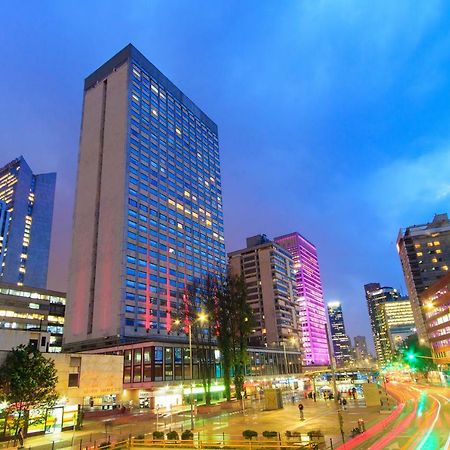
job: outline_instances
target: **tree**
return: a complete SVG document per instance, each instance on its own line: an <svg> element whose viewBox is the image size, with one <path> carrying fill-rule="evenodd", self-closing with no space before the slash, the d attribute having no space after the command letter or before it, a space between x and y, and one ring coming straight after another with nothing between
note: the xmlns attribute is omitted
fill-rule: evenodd
<svg viewBox="0 0 450 450"><path fill-rule="evenodd" d="M218 326L217 335L217 343L221 354L223 375L225 391L225 397L229 402L231 399L231 375L233 358L232 347L232 323L233 319L231 291L230 274L229 274L222 284L218 292L217 322Z"/></svg>
<svg viewBox="0 0 450 450"><path fill-rule="evenodd" d="M26 436L29 419L29 411L34 410L44 410L54 405L58 397L56 390L57 374L53 361L45 358L39 351L30 346L21 345L11 351L0 368L0 401L7 403L6 414L13 417L12 428L16 437L20 428L24 429L22 433ZM36 423L44 418L33 421Z"/></svg>
<svg viewBox="0 0 450 450"><path fill-rule="evenodd" d="M245 367L248 362L248 339L251 332L252 324L252 310L248 303L246 285L244 276L242 274L238 275L229 275L230 291L230 303L232 319L231 324L231 342L232 364L234 375L234 381L237 399L241 399L244 387L245 375Z"/></svg>
<svg viewBox="0 0 450 450"><path fill-rule="evenodd" d="M242 275L236 275L229 272L227 276L223 281L218 292L218 301L217 316L218 330L217 334L218 346L221 351L224 375L225 393L227 399L229 400L231 396L230 388L231 382L231 371L234 375L234 381L237 399L240 399L244 384L245 366L248 361L247 345L252 323L252 310L248 304L245 280Z"/></svg>
<svg viewBox="0 0 450 450"><path fill-rule="evenodd" d="M191 330L191 335L199 365L199 373L205 393L205 404L211 405L211 383L215 366L214 353L214 348L217 326L216 316L218 281L216 277L212 275L208 275L202 280L195 280L187 286L186 293L184 296L185 301L184 310L185 320L190 324ZM194 354L189 356L193 358Z"/></svg>
<svg viewBox="0 0 450 450"><path fill-rule="evenodd" d="M187 286L184 296L184 313L185 319L191 326L192 341L195 346L199 365L200 376L204 387L206 404L210 404L211 398L210 389L215 365L214 354L214 346L216 342L220 351L225 389L225 395L228 401L231 397L231 378L233 373L237 399L240 399L244 384L245 367L248 361L247 345L252 323L252 310L248 304L245 280L242 275L236 275L228 273L226 277L220 277L210 274L203 279L197 279Z"/></svg>

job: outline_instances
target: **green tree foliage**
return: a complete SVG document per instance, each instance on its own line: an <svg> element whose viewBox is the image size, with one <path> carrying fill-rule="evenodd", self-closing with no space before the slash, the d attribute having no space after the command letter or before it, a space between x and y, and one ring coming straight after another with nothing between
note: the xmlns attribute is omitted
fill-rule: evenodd
<svg viewBox="0 0 450 450"><path fill-rule="evenodd" d="M56 390L57 378L57 373L53 361L45 358L39 351L29 346L21 345L11 351L0 368L0 401L7 403L6 414L13 417L13 430L15 435L21 427L25 436L27 429L30 410L44 410L54 405L58 397Z"/></svg>
<svg viewBox="0 0 450 450"><path fill-rule="evenodd" d="M224 372L224 376L225 392L227 399L230 399L231 372L234 374L234 381L237 399L241 399L244 385L245 366L248 361L248 338L251 332L252 320L252 311L247 301L247 294L245 280L242 275L236 275L229 273L226 278L220 284L218 295L217 322L218 326L217 333L218 345L221 352Z"/></svg>
<svg viewBox="0 0 450 450"><path fill-rule="evenodd" d="M214 349L214 345L216 337L217 323L216 317L218 284L218 280L214 275L209 275L201 280L196 280L187 286L184 309L184 322L188 322L191 327L191 332L194 349L192 357L196 356L199 366L199 372L205 394L205 404L211 405L211 388L213 373L215 368Z"/></svg>
<svg viewBox="0 0 450 450"><path fill-rule="evenodd" d="M199 365L200 376L204 388L206 405L211 403L211 382L215 366L214 353L214 346L216 342L221 354L226 399L230 399L231 393L232 376L233 374L237 398L240 399L244 384L245 367L248 361L247 342L251 331L252 321L252 311L247 302L246 284L243 276L239 276L229 273L226 277L222 278L211 274L202 279L195 280L188 285L183 295L184 302L179 308L179 317L177 321L181 324L190 323L193 346Z"/></svg>

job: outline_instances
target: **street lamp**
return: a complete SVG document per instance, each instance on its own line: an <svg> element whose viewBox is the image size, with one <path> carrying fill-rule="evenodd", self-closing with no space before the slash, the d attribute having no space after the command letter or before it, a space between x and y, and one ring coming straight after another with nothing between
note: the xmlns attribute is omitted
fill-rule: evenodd
<svg viewBox="0 0 450 450"><path fill-rule="evenodd" d="M194 419L193 396L193 364L192 341L192 325L190 321L187 321L188 331L189 350L190 362L190 410L191 430L194 430ZM198 316L197 320L202 324L207 321L208 317L203 311ZM177 318L174 322L175 325L180 325L181 321Z"/></svg>

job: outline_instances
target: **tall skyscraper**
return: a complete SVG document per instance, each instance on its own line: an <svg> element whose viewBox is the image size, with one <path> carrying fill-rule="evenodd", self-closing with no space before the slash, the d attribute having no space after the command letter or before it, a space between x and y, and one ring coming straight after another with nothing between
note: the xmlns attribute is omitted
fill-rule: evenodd
<svg viewBox="0 0 450 450"><path fill-rule="evenodd" d="M354 342L355 356L357 361L365 360L365 359L369 357L369 354L367 346L366 337L364 336L355 336L354 338Z"/></svg>
<svg viewBox="0 0 450 450"><path fill-rule="evenodd" d="M425 320L421 295L427 289L437 280L448 273L450 265L450 222L447 214L436 214L432 222L420 225L416 225L400 230L397 240L397 249L399 254L412 307L418 335L420 339L427 341L427 333L425 327Z"/></svg>
<svg viewBox="0 0 450 450"><path fill-rule="evenodd" d="M250 340L251 345L272 347L281 346L298 347L300 343L299 306L295 293L295 281L292 257L288 252L264 235L258 235L247 239L247 248L228 253L231 273L243 274L246 283L248 300L253 312L254 322L254 328Z"/></svg>
<svg viewBox="0 0 450 450"><path fill-rule="evenodd" d="M381 364L386 363L394 354L396 349L406 337L415 333L412 311L409 299L400 297L399 292L391 287L383 287L378 283L371 283L364 286L377 358Z"/></svg>
<svg viewBox="0 0 450 450"><path fill-rule="evenodd" d="M337 366L343 366L351 361L351 343L347 333L346 335L342 306L340 302L335 301L327 304L328 315L330 326L330 331L332 342L334 355Z"/></svg>
<svg viewBox="0 0 450 450"><path fill-rule="evenodd" d="M217 125L195 104L133 46L129 45L85 79L84 97L67 307L67 319L64 344L66 349L98 348L146 339L171 339L172 318L174 309L180 309L186 284L209 273L224 273L226 266L224 243L220 164Z"/></svg>
<svg viewBox="0 0 450 450"><path fill-rule="evenodd" d="M0 282L41 288L46 288L51 234L56 177L56 173L34 174L22 156L0 168Z"/></svg>
<svg viewBox="0 0 450 450"><path fill-rule="evenodd" d="M323 297L323 292L318 261L316 247L297 232L275 238L274 241L289 252L293 258L296 282L296 293L300 306L300 320L302 339L302 346L304 354L304 359L303 364L308 365L315 364L320 365L329 364L329 359L326 326L327 322Z"/></svg>

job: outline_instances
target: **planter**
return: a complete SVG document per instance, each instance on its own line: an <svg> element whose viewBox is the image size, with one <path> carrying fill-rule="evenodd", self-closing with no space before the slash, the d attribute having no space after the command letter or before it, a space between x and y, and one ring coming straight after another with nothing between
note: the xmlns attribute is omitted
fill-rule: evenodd
<svg viewBox="0 0 450 450"><path fill-rule="evenodd" d="M219 404L214 404L216 405L199 405L197 408L198 415L199 414L209 414L218 412L222 409L221 408Z"/></svg>
<svg viewBox="0 0 450 450"><path fill-rule="evenodd" d="M230 411L236 411L242 409L242 406L240 401L234 400L230 400L232 401L225 401L221 403L220 404L220 409Z"/></svg>

